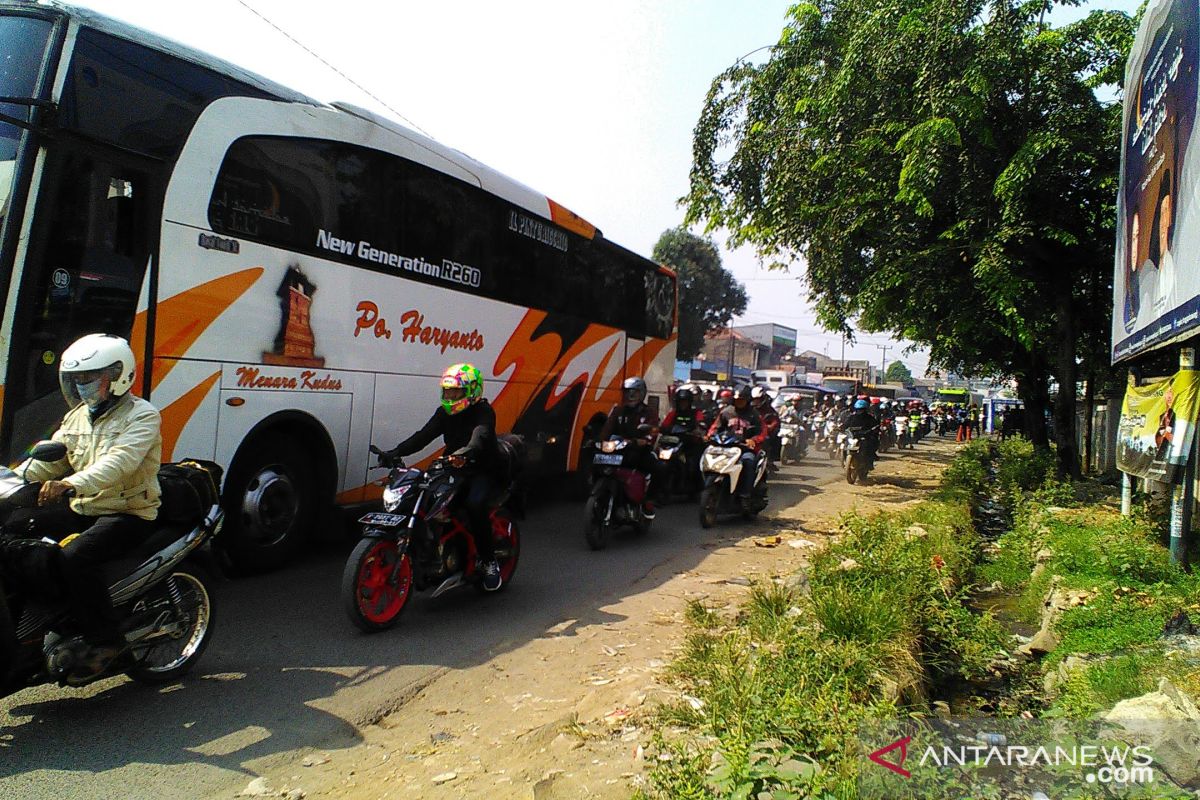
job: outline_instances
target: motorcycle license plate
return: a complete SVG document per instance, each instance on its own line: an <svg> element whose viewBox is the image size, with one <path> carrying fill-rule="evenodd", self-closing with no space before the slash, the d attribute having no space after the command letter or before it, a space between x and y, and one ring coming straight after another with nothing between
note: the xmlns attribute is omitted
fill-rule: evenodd
<svg viewBox="0 0 1200 800"><path fill-rule="evenodd" d="M386 527L397 527L403 525L406 521L406 517L401 515L379 512L372 512L364 515L358 521L360 524L373 526Z"/></svg>
<svg viewBox="0 0 1200 800"><path fill-rule="evenodd" d="M594 463L606 465L620 465L622 461L622 454L616 453L597 453L594 457Z"/></svg>

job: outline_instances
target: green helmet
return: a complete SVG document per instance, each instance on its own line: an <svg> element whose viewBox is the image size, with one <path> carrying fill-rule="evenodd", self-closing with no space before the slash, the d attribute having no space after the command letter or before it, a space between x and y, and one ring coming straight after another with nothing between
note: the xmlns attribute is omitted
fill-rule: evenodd
<svg viewBox="0 0 1200 800"><path fill-rule="evenodd" d="M457 414L480 400L483 394L483 381L481 373L473 364L461 363L448 367L444 372L441 379L441 405L447 414Z"/></svg>

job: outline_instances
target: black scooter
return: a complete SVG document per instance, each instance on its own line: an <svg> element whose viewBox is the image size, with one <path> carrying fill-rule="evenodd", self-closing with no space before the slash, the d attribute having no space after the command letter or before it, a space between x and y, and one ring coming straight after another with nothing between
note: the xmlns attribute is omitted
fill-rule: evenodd
<svg viewBox="0 0 1200 800"><path fill-rule="evenodd" d="M13 538L0 532L0 697L35 685L52 682L64 686L81 686L122 673L142 683L159 684L173 681L188 671L202 655L213 632L214 606L206 570L197 562L203 555L200 548L220 531L224 516L219 505L212 505L200 520L161 523L147 541L124 557L105 565L113 604L120 617L119 627L129 646L108 668L97 674L80 668L91 654L52 579L61 547L53 542ZM0 468L0 505L6 511L36 505L40 484L27 482L12 469ZM66 457L66 446L57 442L42 442L33 449L32 459L53 463ZM42 576L31 576L30 567L36 565ZM159 512L164 520L179 517Z"/></svg>

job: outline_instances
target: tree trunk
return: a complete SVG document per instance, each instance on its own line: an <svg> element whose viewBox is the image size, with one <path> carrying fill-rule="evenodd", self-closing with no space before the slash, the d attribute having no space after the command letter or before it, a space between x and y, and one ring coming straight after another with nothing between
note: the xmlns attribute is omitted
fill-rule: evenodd
<svg viewBox="0 0 1200 800"><path fill-rule="evenodd" d="M1085 410L1084 431L1084 457L1083 470L1085 474L1093 473L1094 451L1093 440L1095 435L1094 426L1095 404L1095 377L1094 372L1088 376L1086 383L1084 406Z"/></svg>
<svg viewBox="0 0 1200 800"><path fill-rule="evenodd" d="M1057 447L1058 474L1060 478L1078 478L1080 474L1080 461L1076 435L1076 394L1078 377L1076 331L1073 299L1068 288L1058 292L1056 305L1057 317L1055 328L1057 343L1055 371L1059 386L1054 409L1055 435Z"/></svg>
<svg viewBox="0 0 1200 800"><path fill-rule="evenodd" d="M1017 394L1024 405L1023 426L1025 435L1036 447L1047 449L1049 445L1045 416L1049 403L1047 381L1044 374L1031 370L1030 374L1017 379Z"/></svg>

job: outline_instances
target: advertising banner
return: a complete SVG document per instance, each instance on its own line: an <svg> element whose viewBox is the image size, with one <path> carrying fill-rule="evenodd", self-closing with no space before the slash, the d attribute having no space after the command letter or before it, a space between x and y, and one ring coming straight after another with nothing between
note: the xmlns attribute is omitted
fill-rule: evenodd
<svg viewBox="0 0 1200 800"><path fill-rule="evenodd" d="M1195 0L1150 0L1127 64L1123 118L1121 182L1118 200L1111 357L1113 363L1179 340L1200 325L1200 206L1197 200L1200 178L1200 146L1192 146L1197 99L1197 77L1200 6Z"/></svg>
<svg viewBox="0 0 1200 800"><path fill-rule="evenodd" d="M1139 386L1127 386L1118 429L1117 466L1121 471L1141 478L1174 483L1181 476L1189 451L1196 420L1200 383L1200 373L1193 370L1182 370L1170 379Z"/></svg>

